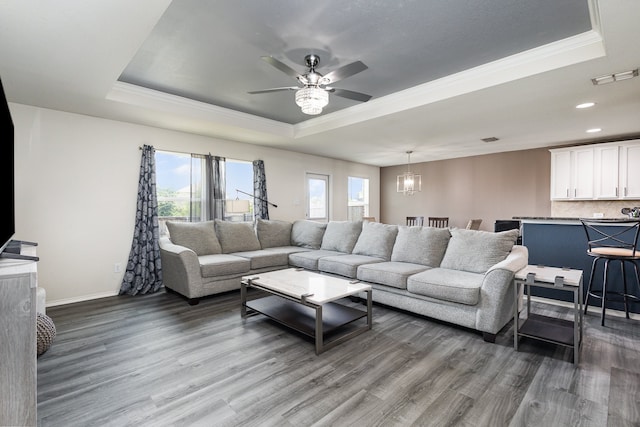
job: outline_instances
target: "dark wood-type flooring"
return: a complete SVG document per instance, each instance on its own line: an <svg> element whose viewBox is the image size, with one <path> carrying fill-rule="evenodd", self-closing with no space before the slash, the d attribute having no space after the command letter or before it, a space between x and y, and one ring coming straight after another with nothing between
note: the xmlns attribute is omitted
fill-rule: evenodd
<svg viewBox="0 0 640 427"><path fill-rule="evenodd" d="M525 339L521 341L521 352L514 352L512 323L499 333L495 344L484 342L480 333L374 304L373 329L317 356L311 339L293 333L259 315L241 320L238 291L204 299L196 306L190 306L178 296L163 292L146 296L119 296L50 308L46 311L56 324L57 336L51 348L38 359L38 423L42 426L297 426L324 425L349 426L613 426L640 425L640 321L609 316L603 328L594 308L587 317L581 363L577 369L571 362L571 350ZM537 312L572 318L568 308L533 303Z"/></svg>

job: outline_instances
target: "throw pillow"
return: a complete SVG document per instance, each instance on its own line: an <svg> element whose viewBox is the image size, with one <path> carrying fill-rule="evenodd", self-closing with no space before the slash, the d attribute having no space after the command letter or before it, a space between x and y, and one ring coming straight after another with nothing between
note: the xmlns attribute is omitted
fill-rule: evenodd
<svg viewBox="0 0 640 427"><path fill-rule="evenodd" d="M322 241L327 225L326 223L320 223L308 220L298 220L293 222L291 233L291 245L312 249L319 249L321 245Z"/></svg>
<svg viewBox="0 0 640 427"><path fill-rule="evenodd" d="M260 250L261 247L253 227L253 222L232 222L215 219L215 229L222 248L222 253L226 254L236 252Z"/></svg>
<svg viewBox="0 0 640 427"><path fill-rule="evenodd" d="M216 254L220 254L222 249L216 235L213 221L195 222L183 222L167 221L166 225L169 232L170 240L174 244L186 247L194 251L198 256Z"/></svg>
<svg viewBox="0 0 640 427"><path fill-rule="evenodd" d="M362 221L330 221L327 225L327 227L323 237L320 249L335 251L346 253L351 253L362 230Z"/></svg>
<svg viewBox="0 0 640 427"><path fill-rule="evenodd" d="M388 261L390 258L398 230L398 226L394 225L390 225L374 222L363 222L362 226L362 230L354 247L352 253L356 254L382 258Z"/></svg>
<svg viewBox="0 0 640 427"><path fill-rule="evenodd" d="M391 261L398 262L405 262L424 265L432 267L436 267L440 266L451 237L449 229L445 228L440 228L413 226L414 227L400 226L398 232L391 256Z"/></svg>
<svg viewBox="0 0 640 427"><path fill-rule="evenodd" d="M440 267L477 273L484 273L491 267L504 259L508 256L516 242L519 235L519 230L511 230L497 233L484 231L460 229L451 229L452 236Z"/></svg>
<svg viewBox="0 0 640 427"><path fill-rule="evenodd" d="M258 239L261 245L262 249L273 247L289 246L291 239L292 222L273 220L266 220L258 218L256 224L256 231Z"/></svg>

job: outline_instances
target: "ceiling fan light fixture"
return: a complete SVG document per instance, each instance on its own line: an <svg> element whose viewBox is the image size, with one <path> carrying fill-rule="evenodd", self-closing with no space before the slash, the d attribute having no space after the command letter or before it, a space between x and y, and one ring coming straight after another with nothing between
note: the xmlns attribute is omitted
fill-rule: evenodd
<svg viewBox="0 0 640 427"><path fill-rule="evenodd" d="M323 108L328 104L328 92L323 89L315 87L305 87L296 91L295 98L296 104L301 107L302 113L310 115L317 115L321 113Z"/></svg>

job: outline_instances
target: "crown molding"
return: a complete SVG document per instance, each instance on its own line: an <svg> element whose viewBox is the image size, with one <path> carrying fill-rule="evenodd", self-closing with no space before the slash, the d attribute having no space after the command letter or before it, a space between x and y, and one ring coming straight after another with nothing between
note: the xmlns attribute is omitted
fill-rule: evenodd
<svg viewBox="0 0 640 427"><path fill-rule="evenodd" d="M293 125L233 110L143 87L123 82L117 81L106 96L107 100L113 101L144 108L174 114L192 119L205 121L211 124L217 124L227 127L236 127L244 130L249 129L253 131L286 138L293 138Z"/></svg>
<svg viewBox="0 0 640 427"><path fill-rule="evenodd" d="M294 125L295 139L315 134L415 108L432 103L560 68L605 56L604 42L600 32L591 30L584 33L554 42L423 84L336 112Z"/></svg>

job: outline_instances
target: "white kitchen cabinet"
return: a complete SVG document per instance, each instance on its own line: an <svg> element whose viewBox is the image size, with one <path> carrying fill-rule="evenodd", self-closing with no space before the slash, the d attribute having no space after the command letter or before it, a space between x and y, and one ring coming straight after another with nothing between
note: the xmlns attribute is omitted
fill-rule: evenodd
<svg viewBox="0 0 640 427"><path fill-rule="evenodd" d="M595 178L595 198L600 199L614 199L620 197L619 176L619 145L605 145L594 147L594 158L595 162L594 166Z"/></svg>
<svg viewBox="0 0 640 427"><path fill-rule="evenodd" d="M594 151L592 147L578 147L580 148L562 149L551 150L551 200L586 200L594 198Z"/></svg>
<svg viewBox="0 0 640 427"><path fill-rule="evenodd" d="M570 199L571 175L571 152L567 150L557 151L551 150L551 199L554 200Z"/></svg>
<svg viewBox="0 0 640 427"><path fill-rule="evenodd" d="M640 140L631 140L622 142L606 143L556 149L551 149L551 183L550 196L551 200L603 200L640 199Z"/></svg>
<svg viewBox="0 0 640 427"><path fill-rule="evenodd" d="M640 140L636 140L620 145L620 170L619 174L620 192L620 197L624 199L640 199Z"/></svg>

